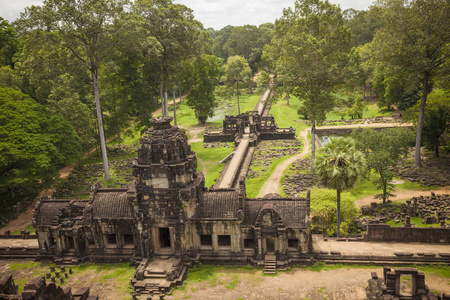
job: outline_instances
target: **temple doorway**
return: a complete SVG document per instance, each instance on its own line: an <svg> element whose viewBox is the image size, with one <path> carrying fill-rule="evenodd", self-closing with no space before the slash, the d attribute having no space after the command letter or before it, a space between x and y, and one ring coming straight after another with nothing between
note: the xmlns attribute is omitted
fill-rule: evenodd
<svg viewBox="0 0 450 300"><path fill-rule="evenodd" d="M272 238L266 238L266 252L267 254L271 254L275 253L275 240Z"/></svg>
<svg viewBox="0 0 450 300"><path fill-rule="evenodd" d="M161 249L166 248L171 248L171 243L170 232L169 228L159 228L159 235L160 247Z"/></svg>

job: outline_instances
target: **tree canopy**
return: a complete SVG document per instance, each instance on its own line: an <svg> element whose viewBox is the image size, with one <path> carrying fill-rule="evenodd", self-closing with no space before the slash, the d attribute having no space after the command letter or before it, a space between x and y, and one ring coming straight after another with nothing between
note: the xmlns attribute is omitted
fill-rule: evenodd
<svg viewBox="0 0 450 300"><path fill-rule="evenodd" d="M356 148L364 153L367 161L368 171L373 170L380 176L374 181L378 188L382 189L382 193L376 196L383 200L383 204L392 195L391 193L395 186L391 182L394 175L391 168L395 167L399 160L405 157L413 140L413 132L408 128L397 127L393 128L390 128L379 131L372 129L353 130L352 136L356 142Z"/></svg>
<svg viewBox="0 0 450 300"><path fill-rule="evenodd" d="M449 67L445 63L450 54L450 3L446 0L415 0L406 2L401 0L379 0L369 13L369 18L381 20L383 25L377 32L372 43L372 58L380 67L388 70L392 74L398 74L398 78L405 77L410 82L415 83L416 87L421 87L422 95L417 125L415 152L415 165L420 168L421 164L420 152L425 106L432 78L439 74L443 70L443 66Z"/></svg>
<svg viewBox="0 0 450 300"><path fill-rule="evenodd" d="M317 175L322 184L337 191L337 237L340 237L340 197L342 191L353 188L359 179L361 178L365 171L366 163L363 154L355 149L355 145L353 140L348 138L332 138L331 141L322 148L315 162L315 166Z"/></svg>
<svg viewBox="0 0 450 300"><path fill-rule="evenodd" d="M79 157L81 153L81 146L77 134L71 125L61 117L53 113L26 95L11 88L0 88L0 140L0 191L2 195L15 187L38 180L46 180L53 177L56 170L61 167Z"/></svg>
<svg viewBox="0 0 450 300"><path fill-rule="evenodd" d="M276 32L270 46L266 47L264 56L268 64L272 66L274 71L286 87L290 89L291 93L304 100L304 104L310 112L308 116L312 125L312 156L313 162L315 155L315 124L317 120L323 119L327 110L331 110L333 106L333 97L331 93L336 84L341 81L341 74L346 62L350 44L350 32L346 27L339 7L326 1L314 0L296 0L294 9L285 9L281 18L276 21Z"/></svg>

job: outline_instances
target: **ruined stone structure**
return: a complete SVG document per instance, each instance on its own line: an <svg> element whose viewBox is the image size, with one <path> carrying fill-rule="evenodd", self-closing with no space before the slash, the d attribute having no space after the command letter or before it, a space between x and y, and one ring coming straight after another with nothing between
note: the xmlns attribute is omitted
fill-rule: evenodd
<svg viewBox="0 0 450 300"><path fill-rule="evenodd" d="M250 135L250 146L256 146L259 141L264 140L295 139L295 131L292 127L288 128L278 128L273 115L263 116L256 110L254 111L249 111L236 116L225 116L222 131L216 132L209 130L205 132L204 139L204 143L215 142L238 142L243 136L246 133Z"/></svg>
<svg viewBox="0 0 450 300"><path fill-rule="evenodd" d="M372 278L368 280L369 285L366 289L367 299L372 300L412 300L416 299L421 300L449 300L450 296L436 294L434 293L430 293L428 288L425 284L425 277L424 273L420 272L415 268L397 268L393 270L389 267L383 267L383 278L379 278L376 272L372 272Z"/></svg>
<svg viewBox="0 0 450 300"><path fill-rule="evenodd" d="M271 263L275 260L274 268L294 264L305 264L310 262L309 254L311 249L309 192L306 198L284 198L274 193L258 199L247 199L244 179L239 180L238 188L223 188L207 189L204 185L204 175L197 171L197 159L187 142L187 138L183 131L170 125L171 117L152 119L154 127L148 130L140 140L138 156L133 165L134 182L127 188L108 189L94 186L89 200L44 199L35 207L34 223L39 242L41 259L53 259L60 263L71 263L82 260L103 261L131 260L139 265L132 281L136 294L157 292L164 293L173 285L183 282L187 265L199 262L235 265L250 264L264 266L266 255L270 255Z"/></svg>
<svg viewBox="0 0 450 300"><path fill-rule="evenodd" d="M18 291L18 287L14 284L13 277L10 273L6 275L0 276L0 300L98 300L100 297L90 295L90 288L82 288L75 291L72 291L71 287L67 286L62 288L56 285L54 281L47 284L45 277L43 276L32 278L25 284L23 291L19 294Z"/></svg>

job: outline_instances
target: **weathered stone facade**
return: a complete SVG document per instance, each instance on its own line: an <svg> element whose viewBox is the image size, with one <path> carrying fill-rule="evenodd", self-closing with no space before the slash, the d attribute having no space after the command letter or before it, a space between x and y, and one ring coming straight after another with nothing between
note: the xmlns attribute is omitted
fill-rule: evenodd
<svg viewBox="0 0 450 300"><path fill-rule="evenodd" d="M84 260L103 261L131 260L141 262L133 280L136 290L145 290L151 284L144 280L150 272L146 266L155 262L155 258L170 259L170 264L160 264L161 272L173 280L182 280L185 273L183 263L210 262L221 264L262 264L266 254L276 255L281 265L308 263L311 245L309 214L309 192L306 198L283 198L276 194L270 194L261 199L246 199L245 181L240 179L238 188L220 189L207 189L204 185L204 175L197 171L197 160L183 131L170 125L171 117L152 119L154 127L148 130L140 140L138 156L133 165L134 183L128 188L105 189L95 185L89 200L45 199L36 206L34 222L40 248L40 257L52 259L62 263Z"/></svg>
<svg viewBox="0 0 450 300"><path fill-rule="evenodd" d="M259 141L264 140L272 140L295 139L295 131L292 127L288 128L278 128L274 118L272 115L262 116L256 111L248 111L237 116L225 116L222 131L218 132L214 132L210 130L206 131L204 137L204 143L219 142L234 142L242 138L244 133L249 133L251 138L250 146L256 146Z"/></svg>
<svg viewBox="0 0 450 300"><path fill-rule="evenodd" d="M372 272L372 278L368 280L369 285L366 289L367 299L372 300L412 300L416 299L427 300L445 300L450 299L449 295L442 294L442 295L431 292L429 290L425 283L425 277L424 273L420 272L415 268L396 268L395 270L391 270L391 268L387 266L383 268L383 278L379 278L376 272Z"/></svg>

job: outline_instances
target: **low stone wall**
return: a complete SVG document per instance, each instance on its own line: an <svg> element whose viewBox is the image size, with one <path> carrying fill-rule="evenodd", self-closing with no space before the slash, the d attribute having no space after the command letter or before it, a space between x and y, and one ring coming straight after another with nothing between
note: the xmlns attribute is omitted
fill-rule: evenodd
<svg viewBox="0 0 450 300"><path fill-rule="evenodd" d="M224 142L234 142L235 138L235 133L205 133L204 138L204 143Z"/></svg>
<svg viewBox="0 0 450 300"><path fill-rule="evenodd" d="M367 241L394 242L409 242L432 243L443 243L450 244L450 228L429 228L407 227L391 227L387 225L382 224L378 225L377 224L371 225L370 224L366 227L368 228L366 238Z"/></svg>
<svg viewBox="0 0 450 300"><path fill-rule="evenodd" d="M10 230L6 230L4 234L0 234L0 239L37 239L37 235L35 234L29 234L31 233L27 230L23 230L22 229L21 234L11 234Z"/></svg>

